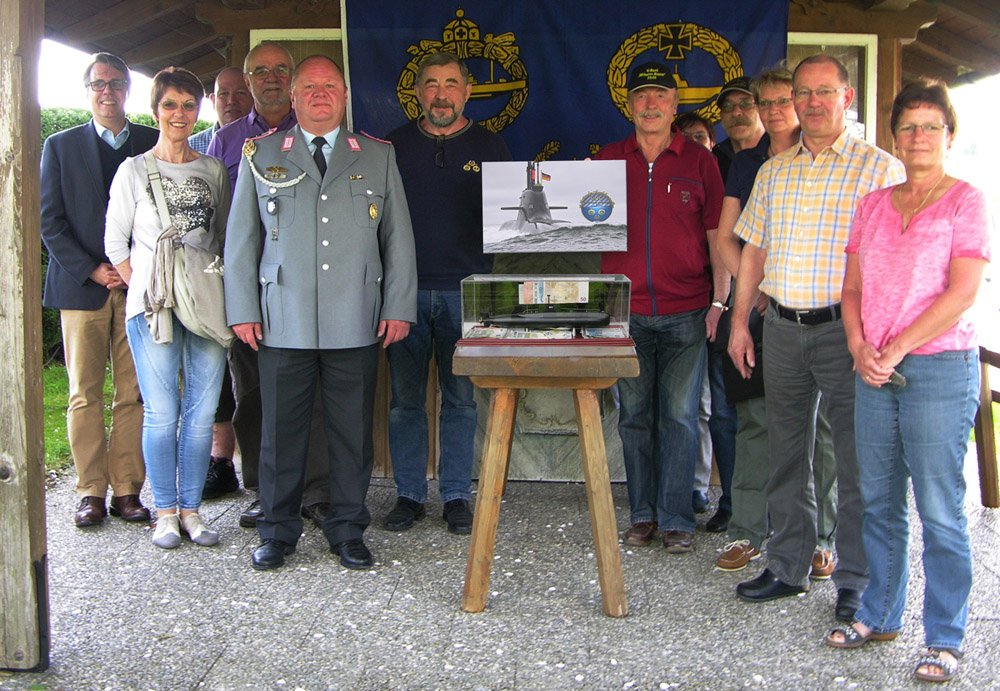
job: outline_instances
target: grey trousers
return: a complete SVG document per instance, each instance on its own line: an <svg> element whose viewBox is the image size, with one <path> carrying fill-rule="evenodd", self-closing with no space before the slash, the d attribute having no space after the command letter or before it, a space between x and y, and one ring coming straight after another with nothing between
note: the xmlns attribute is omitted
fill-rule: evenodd
<svg viewBox="0 0 1000 691"><path fill-rule="evenodd" d="M768 531L767 490L770 460L765 396L736 403L738 426L736 437L736 460L732 482L732 515L728 530L728 540L747 540L755 549L761 549ZM836 469L831 430L821 405L817 415L814 454L812 461L813 475L813 489L817 505L817 548L832 550L837 524L837 494Z"/></svg>
<svg viewBox="0 0 1000 691"><path fill-rule="evenodd" d="M867 563L861 540L861 504L854 432L854 385L853 360L847 347L843 326L840 320L814 326L802 326L779 317L772 305L766 312L763 352L770 454L770 468L767 492L768 507L775 533L767 547L769 568L776 577L788 584L806 584L817 543L817 505L813 487L812 453L815 440L815 410L817 389L822 393L832 433L837 472L838 518L836 541L838 564L833 577L838 588L864 589L868 580Z"/></svg>

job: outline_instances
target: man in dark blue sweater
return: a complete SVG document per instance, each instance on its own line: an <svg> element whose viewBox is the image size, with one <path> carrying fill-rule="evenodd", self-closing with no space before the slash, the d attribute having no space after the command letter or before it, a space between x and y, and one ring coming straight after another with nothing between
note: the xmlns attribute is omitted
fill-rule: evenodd
<svg viewBox="0 0 1000 691"><path fill-rule="evenodd" d="M441 391L439 488L449 532L470 534L473 520L469 504L476 416L473 386L467 377L452 375L452 356L462 329L460 281L468 275L492 271L492 257L482 253L482 207L481 168L483 161L508 161L511 155L501 137L466 118L462 111L472 92L468 69L456 55L438 52L427 57L418 70L414 88L424 115L392 132L387 138L395 145L398 166L405 188L415 240L418 275L418 320L405 339L386 349L392 378L392 399L389 417L389 441L398 499L385 521L386 530L405 531L426 514L424 504L427 495L428 431L425 404L429 361L433 348Z"/></svg>

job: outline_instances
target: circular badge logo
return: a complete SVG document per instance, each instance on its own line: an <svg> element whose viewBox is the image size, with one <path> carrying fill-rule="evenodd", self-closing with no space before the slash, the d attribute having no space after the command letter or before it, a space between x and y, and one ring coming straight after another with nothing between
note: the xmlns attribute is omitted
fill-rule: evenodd
<svg viewBox="0 0 1000 691"><path fill-rule="evenodd" d="M583 215L587 220L595 223L606 221L612 213L614 207L614 203L610 197L605 193L600 191L593 191L584 195L580 201L580 208Z"/></svg>
<svg viewBox="0 0 1000 691"><path fill-rule="evenodd" d="M419 66L428 55L438 52L452 52L468 64L477 58L488 62L488 75L471 76L472 92L470 100L506 98L506 103L497 114L478 123L494 132L499 132L514 121L526 104L528 93L528 72L519 57L519 49L515 43L516 37L512 31L497 35L489 33L481 37L479 25L464 17L464 11L460 8L456 10L456 18L443 27L442 40L421 40L419 45L411 45L407 50L413 57L405 66L397 83L397 97L406 117L412 120L421 116L422 110L414 90L416 76Z"/></svg>
<svg viewBox="0 0 1000 691"><path fill-rule="evenodd" d="M631 121L626 88L628 72L634 60L647 50L656 50L663 54L666 60L684 61L685 51L697 49L705 51L714 57L723 73L723 83L744 74L741 58L733 46L725 38L708 28L692 23L663 23L644 28L624 40L609 63L607 75L609 89L612 101L624 117ZM721 114L713 99L721 90L721 86L691 86L675 72L680 103L706 103L694 111L712 122L719 121Z"/></svg>

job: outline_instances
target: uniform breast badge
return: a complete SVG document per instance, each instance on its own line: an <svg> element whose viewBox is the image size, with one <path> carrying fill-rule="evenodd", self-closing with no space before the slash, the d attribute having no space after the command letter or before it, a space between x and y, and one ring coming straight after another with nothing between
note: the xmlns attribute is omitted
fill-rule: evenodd
<svg viewBox="0 0 1000 691"><path fill-rule="evenodd" d="M287 168L276 166L271 166L264 169L266 170L264 177L270 180L282 180L287 178Z"/></svg>
<svg viewBox="0 0 1000 691"><path fill-rule="evenodd" d="M370 204L368 209L370 218L373 220L377 219L378 215L378 209L375 203Z"/></svg>

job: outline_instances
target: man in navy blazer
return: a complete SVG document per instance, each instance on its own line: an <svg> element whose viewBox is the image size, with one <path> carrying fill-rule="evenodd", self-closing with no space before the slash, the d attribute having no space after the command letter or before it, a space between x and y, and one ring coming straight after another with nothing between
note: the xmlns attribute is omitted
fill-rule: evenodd
<svg viewBox="0 0 1000 691"><path fill-rule="evenodd" d="M65 360L69 382L69 403L67 413L67 434L78 477L77 491L80 503L74 518L78 528L100 524L107 513L105 502L108 488L112 488L111 513L128 521L149 521L149 513L138 498L146 473L141 449L142 405L134 367L125 335L125 284L104 252L105 217L112 179L123 160L150 150L158 138L158 130L128 122L124 111L130 83L129 69L120 57L98 52L83 76L93 115L90 122L50 136L44 144L41 161L41 235L50 255L42 306L60 309ZM105 433L103 387L109 354L111 359L114 390L110 439Z"/></svg>

